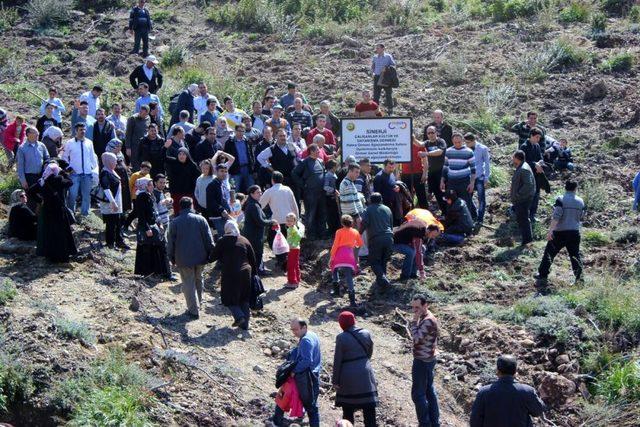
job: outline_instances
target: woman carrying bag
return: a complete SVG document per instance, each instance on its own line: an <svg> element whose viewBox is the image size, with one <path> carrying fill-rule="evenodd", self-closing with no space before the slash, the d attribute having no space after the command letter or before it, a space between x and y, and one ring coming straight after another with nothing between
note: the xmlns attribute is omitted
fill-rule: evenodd
<svg viewBox="0 0 640 427"><path fill-rule="evenodd" d="M129 247L125 243L122 236L122 215L123 211L122 188L121 180L115 169L117 165L117 156L110 152L104 152L101 157L103 168L99 176L99 185L104 196L100 201L100 210L105 226L105 242L107 247L112 248L116 247L127 250Z"/></svg>
<svg viewBox="0 0 640 427"><path fill-rule="evenodd" d="M166 249L164 236L156 223L157 214L156 214L153 196L153 182L151 178L139 178L136 182L136 197L134 205L138 220L136 233L137 241L135 267L134 273L138 275L146 276L154 274L160 275L168 279L172 278L168 259Z"/></svg>

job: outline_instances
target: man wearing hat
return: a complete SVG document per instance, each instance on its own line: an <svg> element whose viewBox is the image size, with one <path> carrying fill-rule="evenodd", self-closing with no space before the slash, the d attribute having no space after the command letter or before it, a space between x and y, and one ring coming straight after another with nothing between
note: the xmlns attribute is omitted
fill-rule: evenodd
<svg viewBox="0 0 640 427"><path fill-rule="evenodd" d="M149 34L152 29L152 22L149 11L145 6L147 0L138 0L138 4L132 8L130 13L128 29L134 32L134 48L130 53L138 54L141 41L143 45L143 52L142 56L145 57L149 54Z"/></svg>
<svg viewBox="0 0 640 427"><path fill-rule="evenodd" d="M163 75L157 66L159 62L155 55L149 55L144 59L144 63L136 67L129 76L129 80L133 89L138 89L140 83L144 82L149 85L149 93L156 94L163 84Z"/></svg>
<svg viewBox="0 0 640 427"><path fill-rule="evenodd" d="M80 102L86 101L88 106L88 115L95 117L96 112L99 107L100 109L100 96L103 92L103 88L99 85L95 85L91 91L84 92L80 97Z"/></svg>

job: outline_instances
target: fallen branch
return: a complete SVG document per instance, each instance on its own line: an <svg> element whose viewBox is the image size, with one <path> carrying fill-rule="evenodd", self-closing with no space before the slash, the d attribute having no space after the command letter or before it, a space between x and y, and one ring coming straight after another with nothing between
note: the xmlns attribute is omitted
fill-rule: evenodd
<svg viewBox="0 0 640 427"><path fill-rule="evenodd" d="M152 393L153 392L161 388L174 384L174 381L170 381L162 384L160 384L149 389Z"/></svg>
<svg viewBox="0 0 640 427"><path fill-rule="evenodd" d="M434 56L433 59L436 60L438 59L440 55L442 55L447 47L451 44L457 41L456 39L451 39L451 37L447 35L446 37L450 40L442 46Z"/></svg>
<svg viewBox="0 0 640 427"><path fill-rule="evenodd" d="M598 333L600 335L602 335L602 333L598 327L593 320L589 317L587 317L588 322L591 324Z"/></svg>
<svg viewBox="0 0 640 427"><path fill-rule="evenodd" d="M153 330L159 332L163 341L164 347L165 349L169 347L169 346L165 337L165 335L162 329L156 324L155 326L154 324Z"/></svg>

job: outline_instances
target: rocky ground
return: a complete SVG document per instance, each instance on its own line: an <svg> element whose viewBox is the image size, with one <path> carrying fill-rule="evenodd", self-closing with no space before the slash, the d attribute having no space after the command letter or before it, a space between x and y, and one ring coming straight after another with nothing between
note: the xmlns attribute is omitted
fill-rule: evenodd
<svg viewBox="0 0 640 427"><path fill-rule="evenodd" d="M638 56L640 37L623 19L609 18L610 37L598 46L588 35L588 23L562 27L544 17L499 24L486 20L461 19L450 13L416 33L393 27L377 30L367 22L332 40L310 40L297 36L290 42L280 42L276 36L239 33L212 27L198 8L199 2L179 2L182 10L160 1L170 15L157 25L152 51L161 56L178 43L192 54L184 66L168 70L163 100L179 88L186 70L220 84L210 88L220 98L229 90L248 99L270 83L283 90L283 81L295 80L313 104L328 97L338 113L350 111L360 88L369 86L368 62L375 40L384 42L400 63L401 88L395 92L396 112L413 116L416 129L430 121L429 111L440 107L456 125L478 127L480 111L494 108L498 122L536 108L553 136L569 138L581 169L575 174L591 207L585 225L588 231L604 239L602 244L583 244L588 287L605 279L638 290L638 216L630 212L630 182L640 163L638 65L623 73L604 73L597 66L614 53L629 51ZM346 297L334 301L329 297L328 242L303 245L303 285L295 291L283 291L284 276L266 277L265 309L255 316L249 334L230 328L231 318L219 302L217 273L208 267L204 314L195 322L181 315L184 308L179 282L161 282L132 275L134 254L111 251L97 246L101 224L95 219L75 229L82 254L69 265L55 266L33 255L32 250L5 239L0 245L0 276L11 279L18 287L18 297L0 309L1 334L14 357L32 368L36 392L5 419L20 425L57 425L66 417L54 410L49 397L53 384L80 372L115 346L154 378L152 416L154 423L172 425L260 425L272 412L274 370L294 342L286 323L292 315L308 317L321 339L325 363L322 378L321 413L327 425L337 416L329 383L337 314L347 303ZM488 226L461 248L442 248L424 281L397 283L387 293L373 287L369 269L357 278L358 299L365 305L358 324L372 332L376 345L373 362L380 388L380 425L415 426L410 390L411 351L401 326L412 294L423 291L434 301L432 309L441 322L440 355L436 378L444 426L464 426L477 388L493 379L494 357L506 350L521 359L519 378L536 386L552 409L547 416L555 425L633 425L635 405L618 421L594 413L583 358L588 351L605 346L632 355L640 340L638 333L602 323L584 307L558 308L554 297L535 301L532 276L541 257L553 196L561 191L561 175L552 180L553 192L541 200L538 240L526 250L517 248L506 213L508 206L509 159L516 138L502 129L497 132L479 129L492 151L497 179L488 192ZM127 54L131 43L124 33L125 9L99 14L75 12L66 34L44 35L34 30L23 15L16 26L0 34L1 41L15 52L0 74L0 107L35 118L38 101L23 90L28 86L43 94L47 85L57 85L67 102L99 80L108 90L108 101L121 100L132 107L134 96L126 78L140 58ZM559 40L565 40L588 56L583 64L549 70L547 78L535 83L524 78L521 66ZM575 292L568 260L561 253L552 272L553 289L559 295ZM58 318L83 323L96 338L93 344L59 335ZM501 107L487 100L491 87L512 88ZM401 261L394 257L394 278Z"/></svg>

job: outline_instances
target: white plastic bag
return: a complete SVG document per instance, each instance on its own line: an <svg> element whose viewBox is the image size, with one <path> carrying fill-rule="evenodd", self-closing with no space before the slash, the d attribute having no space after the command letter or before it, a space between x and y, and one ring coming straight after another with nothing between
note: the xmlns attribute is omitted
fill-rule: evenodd
<svg viewBox="0 0 640 427"><path fill-rule="evenodd" d="M290 249L287 241L282 232L278 229L274 238L272 246L272 250L275 255L280 255L288 253Z"/></svg>

